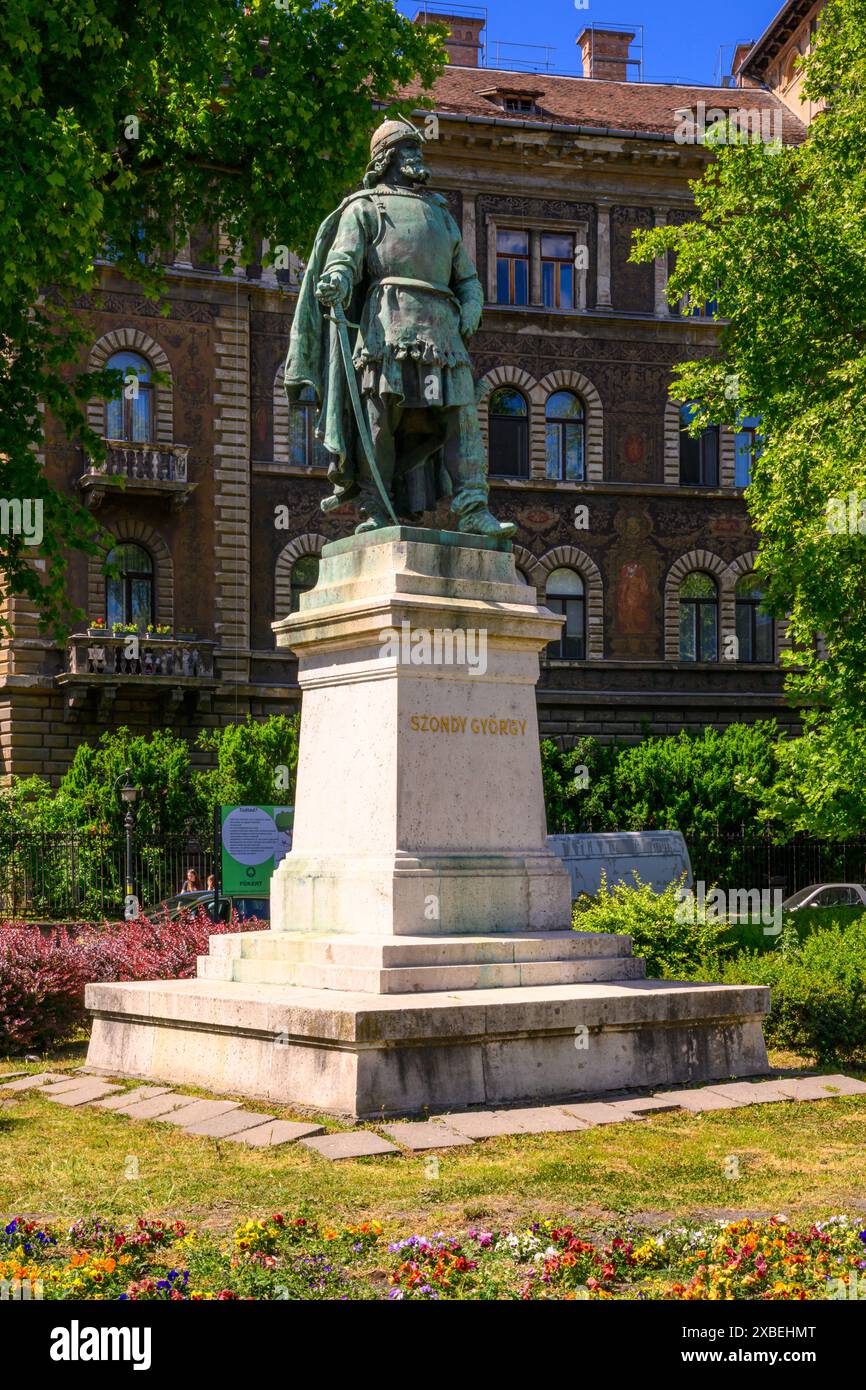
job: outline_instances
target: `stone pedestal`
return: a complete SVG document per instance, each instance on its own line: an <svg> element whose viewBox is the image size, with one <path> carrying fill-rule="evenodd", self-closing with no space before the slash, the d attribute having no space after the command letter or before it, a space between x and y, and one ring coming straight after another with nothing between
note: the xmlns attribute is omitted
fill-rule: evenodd
<svg viewBox="0 0 866 1390"><path fill-rule="evenodd" d="M562 620L536 604L534 591L518 581L509 543L395 527L325 546L317 586L302 598L300 611L275 624L278 642L298 652L303 713L293 849L271 881L271 931L215 936L194 980L87 986L94 1026L87 1063L106 1072L186 1084L357 1117L597 1094L613 1089L755 1074L768 1068L760 1023L770 1004L766 988L649 982L627 936L573 933L569 874L547 846L534 689L540 650L558 635Z"/></svg>
<svg viewBox="0 0 866 1390"><path fill-rule="evenodd" d="M568 927L571 913L570 881L560 861L547 847L535 696L539 651L559 634L562 620L535 603L535 592L517 579L510 544L407 528L390 528L371 537L353 537L324 547L317 588L302 597L300 611L275 624L278 642L298 653L303 709L293 848L271 881L272 930L411 935L543 930Z"/></svg>

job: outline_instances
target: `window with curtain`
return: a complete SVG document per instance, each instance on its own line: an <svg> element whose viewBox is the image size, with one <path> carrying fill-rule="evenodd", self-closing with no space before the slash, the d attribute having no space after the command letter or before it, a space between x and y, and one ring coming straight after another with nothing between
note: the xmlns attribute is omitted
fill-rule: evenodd
<svg viewBox="0 0 866 1390"><path fill-rule="evenodd" d="M314 389L308 386L303 388L297 401L291 403L289 410L289 461L296 466L304 466L328 467L329 455L319 440L315 436L314 431L317 409Z"/></svg>
<svg viewBox="0 0 866 1390"><path fill-rule="evenodd" d="M122 543L111 549L106 562L117 571L106 578L106 625L109 632L114 622L134 624L141 630L154 621L154 575L152 557L141 547L132 543Z"/></svg>
<svg viewBox="0 0 866 1390"><path fill-rule="evenodd" d="M562 390L549 395L546 404L546 473L549 480L584 481L584 452L585 414L582 401L574 393Z"/></svg>
<svg viewBox="0 0 866 1390"><path fill-rule="evenodd" d="M494 391L490 399L489 410L490 437L489 444L489 474L512 477L529 477L529 418L527 402L521 393L513 388L502 387Z"/></svg>
<svg viewBox="0 0 866 1390"><path fill-rule="evenodd" d="M542 301L547 308L574 309L574 290L574 238L572 234L541 233L541 246Z"/></svg>
<svg viewBox="0 0 866 1390"><path fill-rule="evenodd" d="M737 583L735 593L736 621L736 633L738 641L738 659L742 662L774 662L774 624L772 616L762 608L763 590L760 579L754 574L741 576Z"/></svg>
<svg viewBox="0 0 866 1390"><path fill-rule="evenodd" d="M683 579L679 595L679 660L697 662L714 661L718 660L718 593L716 583L710 575L702 572L694 572Z"/></svg>
<svg viewBox="0 0 866 1390"><path fill-rule="evenodd" d="M290 580L291 586L291 612L297 612L299 608L301 595L315 587L318 578L319 566L320 562L318 557L310 555L298 559L292 567Z"/></svg>
<svg viewBox="0 0 866 1390"><path fill-rule="evenodd" d="M528 231L506 230L497 230L496 242L497 302L503 304L526 305L529 299L529 235Z"/></svg>
<svg viewBox="0 0 866 1390"><path fill-rule="evenodd" d="M680 407L680 483L684 486L715 487L719 486L719 431L717 426L708 426L696 439L686 432L695 414L695 407L687 403Z"/></svg>
<svg viewBox="0 0 866 1390"><path fill-rule="evenodd" d="M548 645L547 652L549 656L555 658L581 661L585 659L586 642L585 623L585 586L581 575L569 568L560 568L552 571L548 577L545 590L545 604L552 612L563 615L566 620L560 638Z"/></svg>
<svg viewBox="0 0 866 1390"><path fill-rule="evenodd" d="M151 442L154 437L154 395L150 367L143 357L135 353L125 351L114 354L106 363L106 367L121 371L125 379L118 396L106 403L106 435L108 439L132 442Z"/></svg>

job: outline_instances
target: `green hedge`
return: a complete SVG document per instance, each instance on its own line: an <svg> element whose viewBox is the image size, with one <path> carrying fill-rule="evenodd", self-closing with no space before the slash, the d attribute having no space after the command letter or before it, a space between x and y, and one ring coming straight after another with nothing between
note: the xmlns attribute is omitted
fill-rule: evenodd
<svg viewBox="0 0 866 1390"><path fill-rule="evenodd" d="M646 959L648 977L770 986L771 1010L763 1029L768 1046L792 1051L823 1064L866 1067L866 914L850 909L807 910L785 915L780 937L764 937L762 925L712 920L696 910L691 921L679 910L677 884L658 894L635 877L634 887L617 884L611 889L604 880L597 898L582 898L575 904L573 922L575 930L630 934L635 954ZM744 941L758 949L741 949Z"/></svg>

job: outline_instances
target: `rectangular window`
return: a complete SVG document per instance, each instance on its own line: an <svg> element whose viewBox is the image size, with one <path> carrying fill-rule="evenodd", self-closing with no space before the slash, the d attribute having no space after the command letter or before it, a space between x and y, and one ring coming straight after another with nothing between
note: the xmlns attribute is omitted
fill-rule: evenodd
<svg viewBox="0 0 866 1390"><path fill-rule="evenodd" d="M526 231L498 230L496 239L497 245L497 304L527 305L529 301L529 235Z"/></svg>
<svg viewBox="0 0 866 1390"><path fill-rule="evenodd" d="M489 471L491 475L520 478L529 478L528 433L528 421L524 418L492 417L490 423L490 460Z"/></svg>
<svg viewBox="0 0 866 1390"><path fill-rule="evenodd" d="M685 433L680 435L680 481L682 486L707 487L717 487L719 480L719 435L717 426L710 426L698 438L694 438Z"/></svg>
<svg viewBox="0 0 866 1390"><path fill-rule="evenodd" d="M735 485L739 488L749 487L751 481L751 472L753 460L760 451L760 437L757 432L760 422L760 417L745 417L739 420L735 438L735 455L736 459L735 476Z"/></svg>
<svg viewBox="0 0 866 1390"><path fill-rule="evenodd" d="M542 302L547 308L574 309L574 239L572 235L563 234L541 233Z"/></svg>
<svg viewBox="0 0 866 1390"><path fill-rule="evenodd" d="M585 660L585 639L584 598L548 596L545 600L545 606L555 613L565 616L566 621L563 627L561 638L549 644L548 653L552 658L579 661Z"/></svg>
<svg viewBox="0 0 866 1390"><path fill-rule="evenodd" d="M772 663L774 659L774 621L772 615L762 610L758 602L738 600L736 604L736 633L738 641L738 659L742 662Z"/></svg>

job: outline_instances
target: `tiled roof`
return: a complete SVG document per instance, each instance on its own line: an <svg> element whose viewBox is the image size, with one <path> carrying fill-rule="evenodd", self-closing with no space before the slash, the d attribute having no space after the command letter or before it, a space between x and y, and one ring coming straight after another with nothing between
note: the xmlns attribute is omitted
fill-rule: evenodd
<svg viewBox="0 0 866 1390"><path fill-rule="evenodd" d="M542 122L672 136L680 122L676 110L693 109L702 101L707 109L781 112L783 141L797 144L806 134L806 126L773 94L756 88L722 88L636 82L617 82L585 78L448 65L432 90L435 111L503 120ZM523 94L534 102L539 111L530 114L506 111L487 95L498 88L513 96ZM418 95L420 86L406 88L406 97Z"/></svg>

